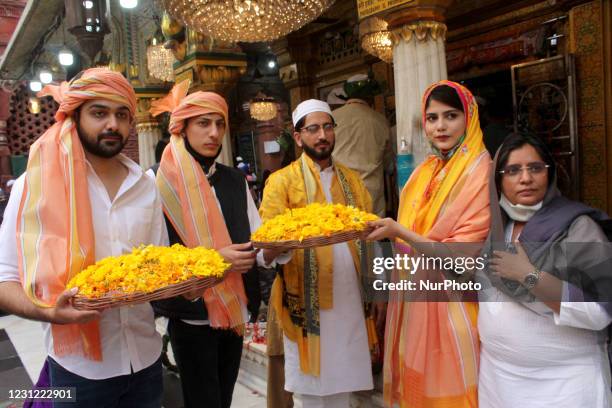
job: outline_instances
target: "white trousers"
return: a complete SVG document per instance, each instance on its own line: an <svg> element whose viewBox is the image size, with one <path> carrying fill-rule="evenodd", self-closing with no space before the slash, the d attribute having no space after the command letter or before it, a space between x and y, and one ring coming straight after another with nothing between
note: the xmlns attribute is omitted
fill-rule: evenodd
<svg viewBox="0 0 612 408"><path fill-rule="evenodd" d="M303 408L350 408L350 393L346 393L339 393L326 396L320 396L304 394L300 394L301 399Z"/></svg>

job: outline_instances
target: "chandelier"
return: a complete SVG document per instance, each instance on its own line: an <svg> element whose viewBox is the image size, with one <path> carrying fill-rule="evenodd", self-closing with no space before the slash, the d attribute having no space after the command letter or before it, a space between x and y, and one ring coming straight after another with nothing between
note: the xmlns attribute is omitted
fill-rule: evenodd
<svg viewBox="0 0 612 408"><path fill-rule="evenodd" d="M151 44L147 48L147 66L149 73L152 77L166 82L170 82L174 80L174 73L173 69L174 57L171 51L165 48L162 44L158 44L155 38L154 38Z"/></svg>
<svg viewBox="0 0 612 408"><path fill-rule="evenodd" d="M362 48L368 53L377 57L383 61L389 63L393 63L393 41L391 36L391 32L387 30L387 22L379 17L371 17L360 22L359 30Z"/></svg>
<svg viewBox="0 0 612 408"><path fill-rule="evenodd" d="M254 119L261 121L267 121L272 119L276 117L278 111L276 102L273 98L263 97L257 97L252 100L249 105L250 116Z"/></svg>
<svg viewBox="0 0 612 408"><path fill-rule="evenodd" d="M335 0L162 0L165 9L170 15L183 23L189 28L219 40L234 42L258 42L274 40L300 28L320 16Z"/></svg>

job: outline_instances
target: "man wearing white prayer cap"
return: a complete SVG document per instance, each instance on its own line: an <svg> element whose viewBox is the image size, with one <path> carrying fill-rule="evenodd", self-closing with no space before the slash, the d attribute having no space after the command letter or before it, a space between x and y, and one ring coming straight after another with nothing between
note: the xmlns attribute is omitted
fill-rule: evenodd
<svg viewBox="0 0 612 408"><path fill-rule="evenodd" d="M346 103L346 95L342 87L336 87L330 91L327 97L327 102L333 110Z"/></svg>
<svg viewBox="0 0 612 408"><path fill-rule="evenodd" d="M285 390L301 395L302 407L349 408L350 392L373 389L370 350L378 350L375 330L366 330L367 324L373 327L373 319L363 311L372 309L363 303L360 292L361 281L358 277L362 254L354 241L322 247L293 250L291 261L284 265L282 274L278 274L273 285L270 304L282 327L285 358ZM359 175L331 158L335 142L335 121L329 105L322 101L312 99L300 103L293 112L294 136L296 142L303 150L302 155L288 166L270 175L266 184L260 212L264 222L289 209L303 207L314 202L340 203L371 212L371 198Z"/></svg>
<svg viewBox="0 0 612 408"><path fill-rule="evenodd" d="M335 110L334 114L338 127L336 131L336 148L333 155L334 159L345 163L352 169L359 173L372 197L374 213L383 218L386 212L385 187L384 172L392 173L394 169L395 159L392 147L391 133L387 120L383 115L371 108L374 96L382 92L382 87L373 77L363 74L358 74L348 79L344 85L347 100L345 105Z"/></svg>

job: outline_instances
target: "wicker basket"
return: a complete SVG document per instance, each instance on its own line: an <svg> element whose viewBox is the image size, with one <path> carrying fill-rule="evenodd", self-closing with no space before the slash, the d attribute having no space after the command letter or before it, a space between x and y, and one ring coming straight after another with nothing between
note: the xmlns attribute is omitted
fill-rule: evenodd
<svg viewBox="0 0 612 408"><path fill-rule="evenodd" d="M268 249L303 249L324 246L361 239L365 238L374 228L368 228L362 231L346 231L335 233L329 236L315 237L306 238L301 241L295 240L268 242L252 241L252 243L255 248Z"/></svg>
<svg viewBox="0 0 612 408"><path fill-rule="evenodd" d="M201 278L197 277L193 277L188 280L161 288L151 292L122 293L108 294L102 297L96 298L89 298L82 296L76 295L73 300L73 304L76 309L85 310L96 310L142 303L169 298L184 294L194 290L202 290L214 286L223 280L215 277L207 277Z"/></svg>

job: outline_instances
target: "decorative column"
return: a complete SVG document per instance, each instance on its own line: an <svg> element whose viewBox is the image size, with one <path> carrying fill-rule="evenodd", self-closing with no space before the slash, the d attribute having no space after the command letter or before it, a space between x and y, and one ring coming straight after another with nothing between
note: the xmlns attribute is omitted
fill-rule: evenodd
<svg viewBox="0 0 612 408"><path fill-rule="evenodd" d="M149 169L152 165L156 163L155 152L156 145L161 138L161 131L156 121L150 122L138 123L136 127L138 134L138 140L139 162L141 167L145 170Z"/></svg>
<svg viewBox="0 0 612 408"><path fill-rule="evenodd" d="M432 83L447 78L445 47L445 36L447 28L444 23L444 13L453 0L417 0L407 6L385 16L393 43L393 53L397 126L398 160L398 170L402 164L399 160L408 158L413 160L412 169L421 163L429 152L429 146L422 127L421 110L422 96L427 87ZM401 186L406 180L400 180Z"/></svg>
<svg viewBox="0 0 612 408"><path fill-rule="evenodd" d="M140 96L138 103L138 111L136 117L136 128L138 136L138 150L139 164L145 171L156 163L155 154L155 149L158 142L162 138L162 133L158 123L149 113L151 99L146 97ZM155 95L160 98L163 94Z"/></svg>

